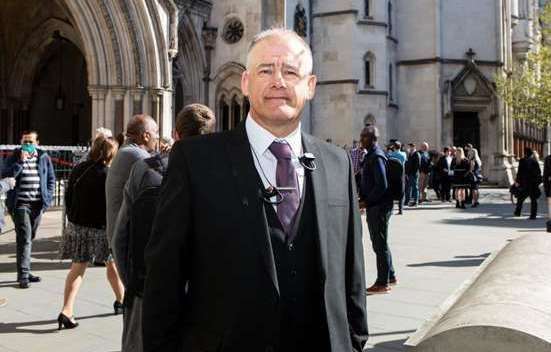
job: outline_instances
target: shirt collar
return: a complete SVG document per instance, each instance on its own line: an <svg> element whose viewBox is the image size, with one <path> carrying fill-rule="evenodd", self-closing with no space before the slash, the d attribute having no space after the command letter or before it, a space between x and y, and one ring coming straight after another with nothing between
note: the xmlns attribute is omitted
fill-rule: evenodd
<svg viewBox="0 0 551 352"><path fill-rule="evenodd" d="M263 155L274 141L281 142L286 142L290 147L295 157L302 155L302 143L301 124L292 132L287 136L283 138L276 137L267 130L261 126L251 117L249 112L245 122L245 126L248 138L251 145L255 152L259 155Z"/></svg>

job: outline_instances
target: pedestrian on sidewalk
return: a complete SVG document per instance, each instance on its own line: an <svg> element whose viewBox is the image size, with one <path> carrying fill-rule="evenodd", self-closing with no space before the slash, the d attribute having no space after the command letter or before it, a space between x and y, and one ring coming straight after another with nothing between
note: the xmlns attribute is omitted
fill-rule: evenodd
<svg viewBox="0 0 551 352"><path fill-rule="evenodd" d="M360 199L362 206L366 208L366 215L368 227L373 249L376 255L377 271L377 278L374 284L367 289L367 294L382 294L390 292L390 285L396 284L397 281L392 262L392 257L388 242L389 230L389 221L392 213L393 203L392 197L387 176L387 165L388 161L383 151L378 144L379 131L375 126L366 126L362 132L361 137L361 142L367 153L364 159L362 177L362 185L360 193Z"/></svg>
<svg viewBox="0 0 551 352"><path fill-rule="evenodd" d="M407 155L402 149L402 145L400 141L394 140L390 147L390 151L387 155L389 159L393 159L399 161L402 167L403 172L402 179L402 185L406 185L405 165L407 161ZM402 189L401 195L398 201L398 215L403 215L403 210L405 191Z"/></svg>
<svg viewBox="0 0 551 352"><path fill-rule="evenodd" d="M75 328L78 324L74 317L74 304L86 270L88 263L99 262L105 263L107 274L107 278L115 295L114 309L116 314L123 301L124 287L120 279L115 265L111 256L105 231L106 217L105 183L108 168L117 151L118 144L114 138L97 137L94 141L88 159L75 167L70 176L65 196L66 213L68 218L67 225L64 230L60 247L60 259L72 259L71 269L66 277L62 310L58 316L58 328Z"/></svg>
<svg viewBox="0 0 551 352"><path fill-rule="evenodd" d="M472 171L472 166L469 160L466 158L464 150L462 147L457 147L456 149L455 156L451 168L453 172L452 181L452 187L454 191L456 202L456 208L465 209L466 193L466 189L471 185L470 179L470 175Z"/></svg>
<svg viewBox="0 0 551 352"><path fill-rule="evenodd" d="M408 143L408 155L407 160L405 166L406 180L406 184L405 199L404 203L408 206L414 207L418 205L419 197L419 174L421 162L421 158L420 154L416 149L415 143Z"/></svg>
<svg viewBox="0 0 551 352"><path fill-rule="evenodd" d="M517 217L521 215L522 207L525 199L529 197L531 202L530 215L529 219L533 220L536 219L537 213L537 201L541 194L539 186L542 182L542 177L540 165L533 157L533 152L531 148L525 148L524 153L524 157L520 160L515 181L515 185L520 189L520 193L517 202L514 213Z"/></svg>
<svg viewBox="0 0 551 352"><path fill-rule="evenodd" d="M472 198L472 207L478 207L480 203L479 202L479 192L480 184L483 178L481 169L482 167L482 162L479 156L478 150L473 147L469 149L468 158L471 164L471 174L469 175L470 187Z"/></svg>
<svg viewBox="0 0 551 352"><path fill-rule="evenodd" d="M159 190L168 162L168 149L166 148L149 158L135 162L125 187L123 201L118 217L112 242L113 254L122 280L126 289L125 293L122 344L121 352L143 352L142 323L142 309L144 282L146 271L144 260L145 246L149 239L155 213ZM207 106L200 104L191 104L184 107L177 116L173 135L176 142L182 139L214 132L216 122L214 114Z"/></svg>
<svg viewBox="0 0 551 352"><path fill-rule="evenodd" d="M423 142L420 149L419 154L420 158L419 175L419 203L427 202L427 189L429 185L429 179L431 168L431 161L429 153L429 145L427 142Z"/></svg>
<svg viewBox="0 0 551 352"><path fill-rule="evenodd" d="M451 202L451 187L453 171L452 170L453 159L451 147L443 147L443 154L438 161L437 168L440 175L440 179L441 191L440 193L442 202Z"/></svg>
<svg viewBox="0 0 551 352"><path fill-rule="evenodd" d="M43 212L51 205L55 187L55 175L53 165L47 153L39 148L38 132L34 131L24 131L21 138L21 147L16 149L6 163L2 175L6 177L13 177L17 180L14 189L8 192L6 204L11 215L15 226L17 248L16 252L17 280L21 289L29 288L31 282L40 282L41 278L31 274L31 263L32 241L36 236Z"/></svg>
<svg viewBox="0 0 551 352"><path fill-rule="evenodd" d="M545 193L548 213L547 220L546 224L547 232L551 232L551 155L548 155L544 160L543 182L544 186Z"/></svg>

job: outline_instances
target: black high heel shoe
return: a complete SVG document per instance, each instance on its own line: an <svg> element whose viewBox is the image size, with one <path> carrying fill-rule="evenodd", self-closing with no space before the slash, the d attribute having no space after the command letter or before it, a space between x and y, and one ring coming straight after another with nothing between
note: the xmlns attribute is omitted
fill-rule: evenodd
<svg viewBox="0 0 551 352"><path fill-rule="evenodd" d="M124 307L123 303L119 302L120 301L115 301L113 305L114 310L114 314L116 315L123 314L124 312Z"/></svg>
<svg viewBox="0 0 551 352"><path fill-rule="evenodd" d="M61 330L62 328L63 327L67 329L71 329L75 328L79 325L75 320L74 322L74 318L72 319L68 317L62 313L60 313L57 319L58 323L58 330Z"/></svg>

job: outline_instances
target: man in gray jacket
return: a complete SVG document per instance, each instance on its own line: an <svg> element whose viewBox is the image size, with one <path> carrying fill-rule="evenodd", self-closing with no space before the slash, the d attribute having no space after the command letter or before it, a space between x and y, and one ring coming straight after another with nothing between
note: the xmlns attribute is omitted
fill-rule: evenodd
<svg viewBox="0 0 551 352"><path fill-rule="evenodd" d="M133 164L138 160L148 158L151 152L155 150L159 136L158 133L158 127L153 118L147 115L135 115L129 122L127 126L126 133L127 138L126 142L118 151L110 167L107 175L105 188L106 194L106 234L110 248L117 216L121 206L123 197L123 190ZM123 314L123 303L116 301L114 306L116 314ZM124 289L123 284L119 277L119 288ZM119 276L118 271L115 274Z"/></svg>
<svg viewBox="0 0 551 352"><path fill-rule="evenodd" d="M126 288L125 299L125 307L123 325L122 352L142 352L141 320L143 283L141 279L145 276L143 263L144 249L139 244L145 245L149 234L155 213L153 207L156 202L157 193L145 193L153 188L159 188L168 162L168 156L159 154L149 158L136 161L131 171L125 186L123 202L118 217L112 241L113 254L122 280ZM200 104L191 104L184 107L177 117L175 130L173 134L175 141L189 137L213 132L215 127L215 115L207 106Z"/></svg>
<svg viewBox="0 0 551 352"><path fill-rule="evenodd" d="M120 148L112 163L107 176L106 183L106 213L107 217L106 230L106 234L111 247L111 242L117 217L122 203L124 186L129 177L130 171L134 163L138 160L148 158L151 152L155 150L159 136L158 131L158 127L154 119L147 115L135 115L128 123L126 132L127 140L125 144Z"/></svg>

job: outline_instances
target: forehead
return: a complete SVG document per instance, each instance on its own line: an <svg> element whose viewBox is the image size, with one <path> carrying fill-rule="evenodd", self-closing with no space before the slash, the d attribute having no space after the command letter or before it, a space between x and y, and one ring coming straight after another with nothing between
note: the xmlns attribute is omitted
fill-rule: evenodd
<svg viewBox="0 0 551 352"><path fill-rule="evenodd" d="M33 140L37 138L36 134L32 133L28 133L30 134L24 134L22 135L22 139L33 139Z"/></svg>
<svg viewBox="0 0 551 352"><path fill-rule="evenodd" d="M300 41L292 36L287 35L285 36L272 36L264 39L257 43L250 52L250 56L253 66L264 64L272 64L279 60L285 63L297 66L303 65L306 58L306 49Z"/></svg>

